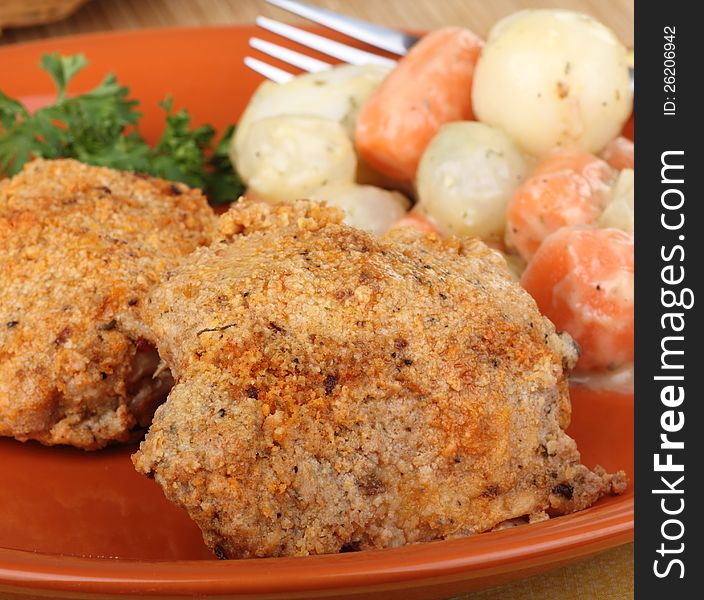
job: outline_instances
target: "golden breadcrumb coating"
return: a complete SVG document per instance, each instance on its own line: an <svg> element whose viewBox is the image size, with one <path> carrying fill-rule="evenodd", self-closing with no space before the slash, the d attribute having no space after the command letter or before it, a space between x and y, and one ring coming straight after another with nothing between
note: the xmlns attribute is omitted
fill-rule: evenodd
<svg viewBox="0 0 704 600"><path fill-rule="evenodd" d="M87 449L100 448L113 441L127 441L133 429L148 426L156 404L164 399L172 382L168 371L152 379L159 362L155 349L144 341L135 313L146 294L184 255L212 240L216 221L202 194L183 185L88 165L71 160L35 160L14 178L0 182L0 411L0 434L23 440L34 439L46 444L68 444Z"/></svg>
<svg viewBox="0 0 704 600"><path fill-rule="evenodd" d="M532 521L585 508L605 494L624 490L626 478L581 466L575 442L563 432L571 417L566 375L578 356L570 337L561 336L509 274L503 258L479 241L441 240L401 231L381 240L341 224L342 212L301 200L285 207L247 202L230 210L220 221L222 239L194 253L154 291L142 313L177 381L166 403L157 409L153 424L133 461L140 472L156 478L169 498L184 507L201 528L206 542L220 558L316 554L385 547L476 534L515 517L528 516Z"/></svg>

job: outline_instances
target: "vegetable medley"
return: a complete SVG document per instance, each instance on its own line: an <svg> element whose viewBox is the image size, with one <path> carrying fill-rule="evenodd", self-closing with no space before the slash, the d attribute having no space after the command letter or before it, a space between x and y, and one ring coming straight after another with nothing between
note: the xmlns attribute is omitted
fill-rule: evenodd
<svg viewBox="0 0 704 600"><path fill-rule="evenodd" d="M564 10L525 10L497 22L485 42L468 29L453 27L426 34L393 69L379 66L340 66L317 73L303 74L284 84L264 82L252 97L231 143L230 156L247 187L247 196L277 202L306 197L326 201L346 210L348 223L380 234L392 227L409 226L434 235L478 236L503 254L541 309L562 330L568 331L582 348L578 371L595 374L612 373L611 386L633 370L633 142L620 135L632 112L632 89L627 50L610 29L588 16Z"/></svg>

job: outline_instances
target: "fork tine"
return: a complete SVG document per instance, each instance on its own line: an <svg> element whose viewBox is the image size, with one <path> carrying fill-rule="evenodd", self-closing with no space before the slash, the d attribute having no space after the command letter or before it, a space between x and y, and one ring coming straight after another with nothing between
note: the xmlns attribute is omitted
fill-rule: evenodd
<svg viewBox="0 0 704 600"><path fill-rule="evenodd" d="M420 39L414 36L392 29L302 2L291 0L266 0L268 3L361 41L398 55L405 55L412 45Z"/></svg>
<svg viewBox="0 0 704 600"><path fill-rule="evenodd" d="M267 30L305 46L321 52L344 62L357 65L366 64L381 64L391 66L397 64L393 60L364 51L297 28L262 16L256 18L256 24Z"/></svg>
<svg viewBox="0 0 704 600"><path fill-rule="evenodd" d="M294 78L294 75L283 70L252 57L248 56L244 58L244 64L252 70L277 83L285 83Z"/></svg>
<svg viewBox="0 0 704 600"><path fill-rule="evenodd" d="M332 66L328 63L261 39L254 37L248 41L251 47L280 60L308 72L318 72L329 69Z"/></svg>

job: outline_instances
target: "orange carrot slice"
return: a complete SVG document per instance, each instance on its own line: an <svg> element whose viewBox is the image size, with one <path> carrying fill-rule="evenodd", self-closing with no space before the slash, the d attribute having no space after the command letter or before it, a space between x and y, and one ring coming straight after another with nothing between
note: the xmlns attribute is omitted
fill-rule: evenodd
<svg viewBox="0 0 704 600"><path fill-rule="evenodd" d="M469 30L455 27L437 30L427 35L411 49L365 103L358 116L355 134L355 142L359 155L375 169L389 177L406 181L413 180L423 151L443 123L459 120L469 120L473 118L471 92L474 69L484 43Z"/></svg>
<svg viewBox="0 0 704 600"><path fill-rule="evenodd" d="M634 142L624 137L617 137L609 143L602 153L601 156L609 165L618 170L622 170L626 168L634 169Z"/></svg>
<svg viewBox="0 0 704 600"><path fill-rule="evenodd" d="M594 223L607 204L609 191L615 180L615 172L607 163L588 153L578 150L561 150L547 156L534 172L516 191L507 209L506 240L508 246L516 249L525 260L530 260L544 239L553 232L564 226Z"/></svg>
<svg viewBox="0 0 704 600"><path fill-rule="evenodd" d="M546 238L522 275L521 283L534 298L543 314L552 320L558 330L569 332L580 346L582 352L576 369L586 371L618 368L632 362L634 354L634 241L632 236L620 230L570 227L561 229Z"/></svg>
<svg viewBox="0 0 704 600"><path fill-rule="evenodd" d="M395 229L403 227L410 227L422 233L432 233L440 235L439 229L434 222L424 215L414 210L409 212L403 217L392 223L389 229Z"/></svg>

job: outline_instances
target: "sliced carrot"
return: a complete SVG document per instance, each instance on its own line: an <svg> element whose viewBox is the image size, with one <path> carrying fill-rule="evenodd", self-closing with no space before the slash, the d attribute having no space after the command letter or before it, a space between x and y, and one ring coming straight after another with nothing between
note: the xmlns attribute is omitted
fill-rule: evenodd
<svg viewBox="0 0 704 600"><path fill-rule="evenodd" d="M561 229L545 239L522 275L521 283L534 298L541 312L551 319L558 330L570 333L580 346L582 352L576 369L583 371L613 369L632 363L634 355L634 241L632 236L620 230L570 227Z"/></svg>
<svg viewBox="0 0 704 600"><path fill-rule="evenodd" d="M594 223L607 204L609 191L615 180L615 171L604 161L588 153L578 150L561 150L547 156L528 179L517 189L507 209L506 240L508 246L516 249L525 260L529 260L547 236L564 226Z"/></svg>
<svg viewBox="0 0 704 600"><path fill-rule="evenodd" d="M410 50L362 107L356 124L355 141L359 155L375 169L389 177L406 181L413 180L422 153L441 125L447 122L473 119L471 92L474 69L484 43L477 36L467 29L453 27L437 30L427 35Z"/></svg>
<svg viewBox="0 0 704 600"><path fill-rule="evenodd" d="M617 137L609 143L602 153L601 156L608 164L619 171L627 168L634 169L634 142L624 137Z"/></svg>
<svg viewBox="0 0 704 600"><path fill-rule="evenodd" d="M412 210L403 217L392 224L389 229L395 229L403 227L410 227L424 233L432 233L440 235L440 231L436 224L424 215L414 210Z"/></svg>

